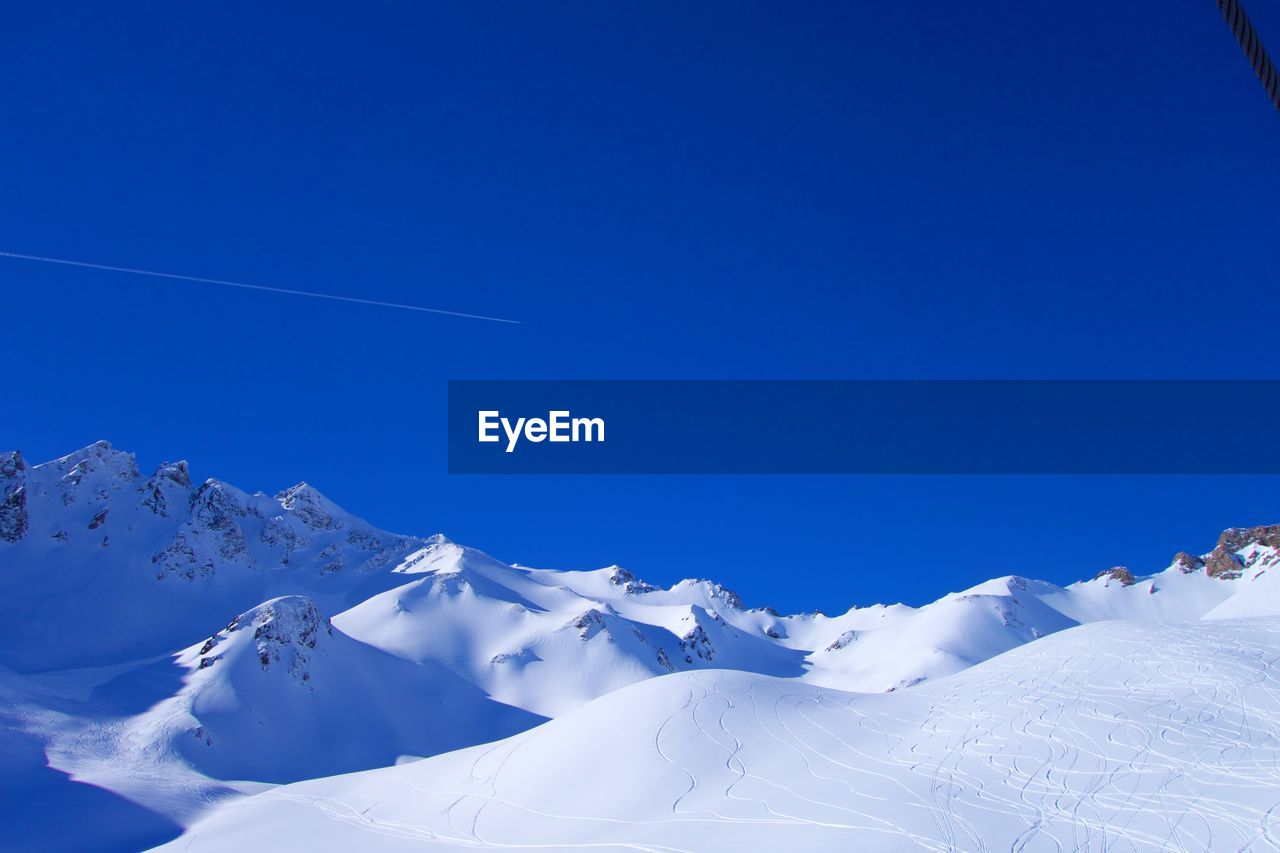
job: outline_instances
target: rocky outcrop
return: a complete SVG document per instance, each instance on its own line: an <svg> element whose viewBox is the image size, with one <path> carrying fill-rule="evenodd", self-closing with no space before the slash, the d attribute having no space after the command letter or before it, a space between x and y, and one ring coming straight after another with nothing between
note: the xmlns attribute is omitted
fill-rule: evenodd
<svg viewBox="0 0 1280 853"><path fill-rule="evenodd" d="M321 636L333 634L331 624L320 612L313 600L299 596L290 596L269 602L256 608L240 620L240 625L249 620L254 630L253 639L258 651L259 660L264 670L269 670L272 665L283 662L291 676L300 683L310 681L310 652L315 649Z"/></svg>
<svg viewBox="0 0 1280 853"><path fill-rule="evenodd" d="M1121 566L1116 566L1098 573L1094 579L1106 578L1108 581L1115 580L1126 586L1132 585L1135 581L1134 577L1127 567Z"/></svg>
<svg viewBox="0 0 1280 853"><path fill-rule="evenodd" d="M87 447L47 464L55 471L61 474L59 482L63 504L70 505L81 499L81 486L90 474L106 474L107 478L99 477L93 478L98 487L88 497L95 500L104 500L111 491L118 491L123 483L135 481L141 477L134 454L115 450L107 441L98 441Z"/></svg>
<svg viewBox="0 0 1280 853"><path fill-rule="evenodd" d="M342 523L336 517L332 504L315 489L305 482L296 485L278 494L276 498L284 508L290 510L308 526L316 530L336 530L342 528Z"/></svg>
<svg viewBox="0 0 1280 853"><path fill-rule="evenodd" d="M310 544L310 540L295 530L288 520L283 516L273 516L266 521L259 537L264 544L282 549L283 553L280 560L281 565L288 565L293 552L305 548Z"/></svg>
<svg viewBox="0 0 1280 853"><path fill-rule="evenodd" d="M1268 547L1280 547L1280 524L1262 525L1244 528L1229 528L1220 535L1215 551L1220 548L1233 552L1239 551L1255 543Z"/></svg>
<svg viewBox="0 0 1280 853"><path fill-rule="evenodd" d="M703 627L698 625L685 634L680 639L680 647L686 654L685 659L686 663L692 664L694 656L709 662L714 659L715 651L711 638Z"/></svg>
<svg viewBox="0 0 1280 853"><path fill-rule="evenodd" d="M846 647L856 640L857 636L855 631L850 630L843 633L830 644L826 647L825 651L830 652L837 651Z"/></svg>
<svg viewBox="0 0 1280 853"><path fill-rule="evenodd" d="M1256 552L1243 559L1239 554L1255 545L1264 548L1280 548L1280 525L1260 525L1246 528L1229 528L1221 534L1215 547L1204 560L1206 572L1209 576L1224 579L1234 579L1240 577L1243 569L1252 564L1258 556Z"/></svg>
<svg viewBox="0 0 1280 853"><path fill-rule="evenodd" d="M619 566L611 566L609 580L612 585L621 587L624 592L630 594L641 594L654 591L658 588L638 578L628 570Z"/></svg>
<svg viewBox="0 0 1280 853"><path fill-rule="evenodd" d="M5 488L3 496L0 500L0 540L11 543L17 542L25 536L28 528L28 516L26 502L26 490L22 483Z"/></svg>
<svg viewBox="0 0 1280 853"><path fill-rule="evenodd" d="M200 559L189 542L184 531L179 531L173 541L162 550L151 556L151 562L156 568L155 578L160 581L167 577L174 576L190 581L213 574L214 566L212 559Z"/></svg>
<svg viewBox="0 0 1280 853"><path fill-rule="evenodd" d="M1172 565L1177 568L1184 574L1188 574L1204 568L1206 562L1201 558L1184 551L1179 551L1173 558Z"/></svg>
<svg viewBox="0 0 1280 853"><path fill-rule="evenodd" d="M600 634L604 634L607 638L612 639L609 633L604 614L597 610L591 609L584 612L567 623L562 630L578 630L580 640L588 640Z"/></svg>
<svg viewBox="0 0 1280 853"><path fill-rule="evenodd" d="M1234 579L1240 577L1243 567L1236 554L1220 544L1205 559L1206 573L1211 577L1226 579Z"/></svg>
<svg viewBox="0 0 1280 853"><path fill-rule="evenodd" d="M218 554L222 559L230 561L244 560L252 565L253 559L247 548L244 533L239 523L240 519L257 514L233 489L216 480L209 480L204 483L192 498L192 515L187 524L194 534L199 535L206 531L212 532L218 541L217 548Z"/></svg>
<svg viewBox="0 0 1280 853"><path fill-rule="evenodd" d="M745 606L741 598L735 591L716 582L704 579L697 578L683 580L671 587L671 592L691 587L700 587L705 591L708 598L734 610L744 610Z"/></svg>
<svg viewBox="0 0 1280 853"><path fill-rule="evenodd" d="M232 641L237 632L252 629L251 639L254 645L254 651L263 670L267 672L281 666L297 684L307 684L312 678L312 656L323 636L332 636L332 627L329 620L322 615L314 601L304 596L286 596L269 601L233 619L226 628L209 638L199 651L198 669L206 669L215 665L223 656L217 653L222 644Z"/></svg>
<svg viewBox="0 0 1280 853"><path fill-rule="evenodd" d="M0 482L18 479L24 474L27 468L25 461L20 451L11 451L0 455Z"/></svg>
<svg viewBox="0 0 1280 853"><path fill-rule="evenodd" d="M14 451L0 456L0 541L12 543L21 540L27 532L29 523L26 500L26 487L25 482L26 464L20 452Z"/></svg>
<svg viewBox="0 0 1280 853"><path fill-rule="evenodd" d="M166 462L161 464L147 481L139 489L143 496L141 505L151 510L154 514L167 517L170 513L174 503L185 498L189 501L189 494L192 487L187 461L179 461L175 463Z"/></svg>

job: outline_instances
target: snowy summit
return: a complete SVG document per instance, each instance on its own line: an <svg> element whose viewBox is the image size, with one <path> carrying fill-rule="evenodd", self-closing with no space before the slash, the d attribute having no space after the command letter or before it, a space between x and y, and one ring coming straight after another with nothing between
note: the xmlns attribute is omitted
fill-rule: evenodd
<svg viewBox="0 0 1280 853"><path fill-rule="evenodd" d="M997 845L1227 848L1272 843L1280 790L1262 769L1280 759L1274 677L1266 664L1280 629L1280 525L1230 529L1206 553L1179 552L1158 572L1108 567L1066 587L1009 575L916 607L856 607L841 615L781 615L707 579L659 587L616 565L585 573L515 566L444 538L395 535L356 518L303 482L272 496L213 480L195 484L185 461L140 470L133 456L99 442L56 460L32 466L17 452L0 455L0 776L5 847L136 849L173 840L180 849L224 849L244 832L263 833L281 849L621 844L652 849L734 850L766 844L793 849L874 849L977 849Z"/></svg>

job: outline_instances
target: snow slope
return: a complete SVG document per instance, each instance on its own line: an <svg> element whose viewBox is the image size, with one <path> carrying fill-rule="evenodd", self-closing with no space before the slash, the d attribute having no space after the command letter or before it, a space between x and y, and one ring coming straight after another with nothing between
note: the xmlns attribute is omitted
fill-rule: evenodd
<svg viewBox="0 0 1280 853"><path fill-rule="evenodd" d="M1280 678L1272 664L1280 657L1280 618L1181 623L1107 622L1070 629L921 688L876 695L846 693L764 676L724 671L670 675L625 688L526 733L492 744L396 767L284 786L217 811L169 846L178 851L224 850L250 843L275 849L432 850L509 847L552 850L624 848L668 851L803 850L1224 850L1280 847Z"/></svg>
<svg viewBox="0 0 1280 853"><path fill-rule="evenodd" d="M22 676L0 672L0 728L14 736L14 748L32 752L30 759L1 773L10 784L39 787L53 769L70 773L76 782L99 787L170 821L189 821L211 801L258 788L261 783L280 783L391 764L403 759L435 754L528 729L544 719L491 700L479 689L436 664L414 664L353 639L331 626L309 598L275 598L237 617L203 642L172 656L137 665ZM47 819L56 823L64 805L58 797L25 802L24 813L47 806ZM128 850L134 826L127 821L119 846ZM22 795L13 797L10 808L23 803Z"/></svg>
<svg viewBox="0 0 1280 853"><path fill-rule="evenodd" d="M57 460L32 467L17 452L0 456L0 794L0 824L52 822L71 805L100 815L98 846L127 850L177 833L212 803L283 782L377 767L498 739L665 675L733 670L782 679L798 690L813 687L874 693L914 691L1047 636L1102 620L1177 622L1280 614L1280 526L1230 529L1205 555L1178 554L1165 570L1142 577L1118 566L1067 588L1015 576L998 578L918 608L899 605L854 608L841 615L781 615L767 607L748 608L736 593L711 580L687 580L661 589L616 566L581 573L514 566L444 538L391 534L347 513L304 483L273 496L247 493L215 479L194 485L186 462L164 463L144 477L132 456L99 442ZM76 850L71 826L41 845L60 839Z"/></svg>

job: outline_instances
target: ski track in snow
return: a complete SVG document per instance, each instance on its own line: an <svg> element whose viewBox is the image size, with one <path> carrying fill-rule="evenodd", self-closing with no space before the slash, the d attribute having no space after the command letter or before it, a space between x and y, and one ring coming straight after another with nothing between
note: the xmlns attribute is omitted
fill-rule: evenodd
<svg viewBox="0 0 1280 853"><path fill-rule="evenodd" d="M216 823L240 808L253 808L256 824L280 803L306 806L347 827L421 848L630 849L679 853L783 844L788 849L954 850L991 851L1280 849L1280 688L1273 665L1280 655L1280 619L1254 619L1230 624L1102 625L1031 645L928 687L876 697L800 686L774 679L714 671L664 678L676 689L657 694L667 707L635 712L653 723L647 748L568 739L573 716L487 747L477 747L466 771L451 775L442 758L346 778L377 780L377 784L346 786L350 791L402 791L388 803L351 796L302 795L330 779L287 786L230 805L176 843L199 850L205 837L216 844ZM612 794L576 804L552 790L564 767L536 768L546 779L530 781L545 746L598 779ZM608 796L636 799L633 819L609 809ZM630 789L621 780L656 767L642 787ZM280 826L308 826L307 817L291 812ZM596 753L603 767L585 763ZM442 790L451 778L459 790Z"/></svg>

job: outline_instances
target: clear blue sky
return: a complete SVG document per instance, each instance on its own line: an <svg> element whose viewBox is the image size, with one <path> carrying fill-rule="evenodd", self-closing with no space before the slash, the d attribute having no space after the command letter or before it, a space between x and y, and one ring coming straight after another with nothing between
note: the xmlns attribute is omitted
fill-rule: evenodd
<svg viewBox="0 0 1280 853"><path fill-rule="evenodd" d="M1277 378L1279 122L1211 1L1193 3L465 4L24 4L8 11L0 42L4 119L0 249L521 318L514 326L0 260L6 370L0 443L42 461L102 437L138 453L142 465L188 457L196 473L271 492L305 478L351 510L395 531L442 532L512 561L574 569L620 562L655 582L709 575L739 589L751 604L835 610L879 600L922 601L1008 571L1065 582L1117 563L1153 571L1177 549L1207 550L1222 526L1280 520L1276 478L464 478L445 475L444 389L447 378ZM1280 8L1255 0L1248 8L1273 50L1280 46Z"/></svg>

